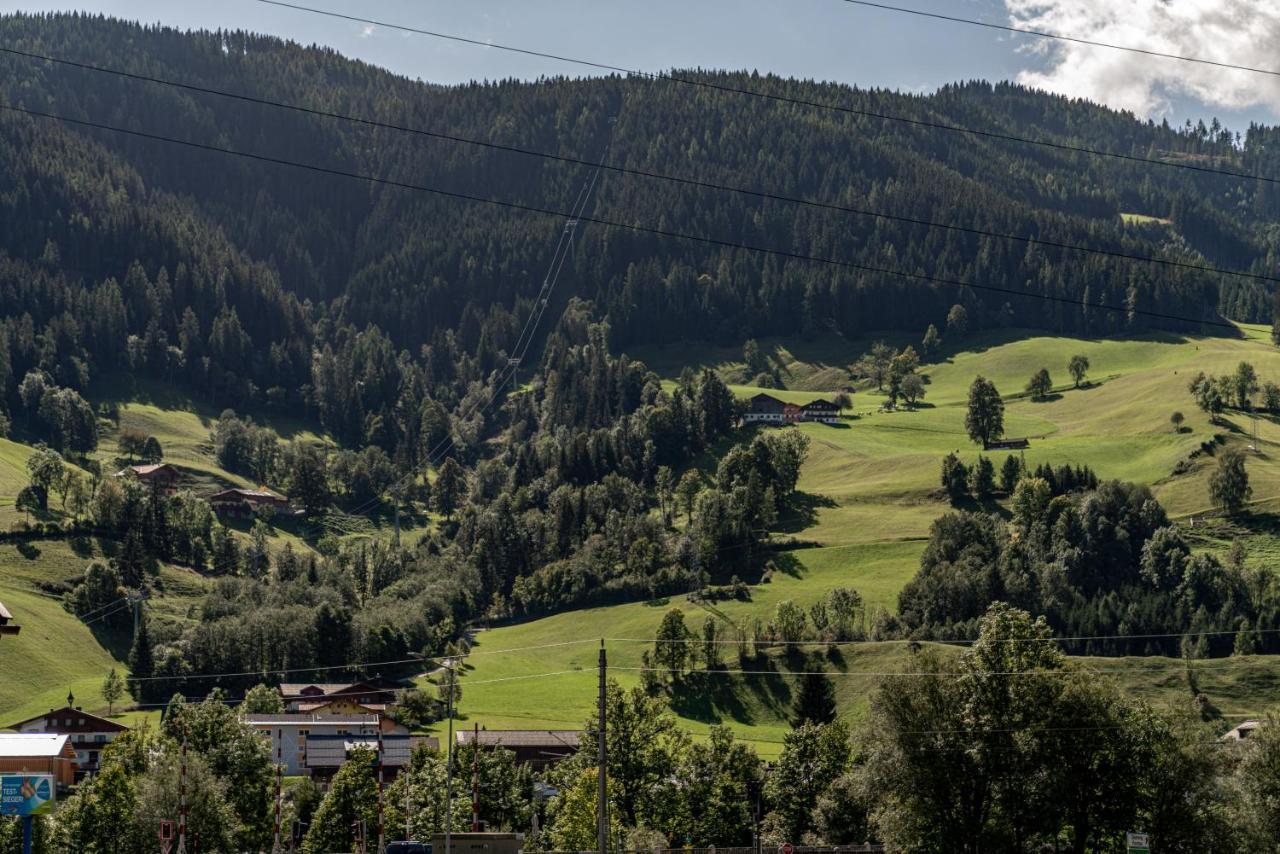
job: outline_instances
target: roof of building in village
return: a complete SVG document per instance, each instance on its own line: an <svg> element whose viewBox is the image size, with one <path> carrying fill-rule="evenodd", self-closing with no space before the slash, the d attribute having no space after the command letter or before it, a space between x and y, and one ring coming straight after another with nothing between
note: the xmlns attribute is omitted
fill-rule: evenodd
<svg viewBox="0 0 1280 854"><path fill-rule="evenodd" d="M365 726L377 726L381 717L375 714L359 715L332 715L297 713L286 713L282 714L249 714L242 716L245 724L260 726L266 725L279 726L308 726L317 724L330 725Z"/></svg>
<svg viewBox="0 0 1280 854"><path fill-rule="evenodd" d="M15 729L40 721L45 721L47 728L55 732L126 732L128 727L110 719L70 706L64 706L10 725L9 729Z"/></svg>
<svg viewBox="0 0 1280 854"><path fill-rule="evenodd" d="M256 489L234 488L220 491L209 498L214 499L234 497L242 499L261 500L269 500L279 502L285 502L288 498L263 486Z"/></svg>
<svg viewBox="0 0 1280 854"><path fill-rule="evenodd" d="M0 733L0 758L53 757L57 757L63 754L67 745L69 736L64 734L22 734Z"/></svg>
<svg viewBox="0 0 1280 854"><path fill-rule="evenodd" d="M482 746L531 747L568 747L576 749L579 745L579 740L582 734L580 730L481 730L477 733L472 730L462 730L455 733L459 744L469 744L476 740L477 734L479 742Z"/></svg>
<svg viewBox="0 0 1280 854"><path fill-rule="evenodd" d="M179 474L178 470L170 463L163 463L131 465L115 473L115 477L121 477L126 475L131 471L140 477L144 477L164 471L171 472L175 475Z"/></svg>

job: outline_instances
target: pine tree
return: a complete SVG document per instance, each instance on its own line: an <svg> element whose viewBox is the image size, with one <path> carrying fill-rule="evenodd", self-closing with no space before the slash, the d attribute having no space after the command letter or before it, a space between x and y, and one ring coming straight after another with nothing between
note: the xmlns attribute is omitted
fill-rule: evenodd
<svg viewBox="0 0 1280 854"><path fill-rule="evenodd" d="M836 718L836 703L833 683L824 673L808 672L803 676L799 691L793 704L792 726L797 728L807 724L825 724L833 722Z"/></svg>

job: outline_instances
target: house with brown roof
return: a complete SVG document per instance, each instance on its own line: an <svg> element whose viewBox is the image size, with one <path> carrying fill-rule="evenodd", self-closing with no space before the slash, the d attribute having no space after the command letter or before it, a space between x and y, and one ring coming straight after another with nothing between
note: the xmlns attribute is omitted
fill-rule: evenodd
<svg viewBox="0 0 1280 854"><path fill-rule="evenodd" d="M76 753L67 734L30 734L0 733L0 773L50 774L54 777L56 785L60 790L72 786L76 779Z"/></svg>
<svg viewBox="0 0 1280 854"><path fill-rule="evenodd" d="M779 424L783 422L783 414L784 402L766 393L759 393L751 398L743 415L743 423L770 423Z"/></svg>
<svg viewBox="0 0 1280 854"><path fill-rule="evenodd" d="M817 399L805 404L802 408L801 420L824 423L839 423L839 409L834 402L824 399Z"/></svg>
<svg viewBox="0 0 1280 854"><path fill-rule="evenodd" d="M68 705L58 709L52 709L45 714L10 725L10 729L23 734L52 734L68 736L75 755L77 767L76 780L93 775L98 770L100 755L107 745L122 733L128 731L128 727L106 718L85 711L79 707Z"/></svg>
<svg viewBox="0 0 1280 854"><path fill-rule="evenodd" d="M282 683L278 689L288 711L303 713L333 713L382 712L396 703L396 692L399 687L396 683L377 677L351 683Z"/></svg>
<svg viewBox="0 0 1280 854"><path fill-rule="evenodd" d="M132 475L137 477L139 481L150 486L155 486L165 492L170 493L176 490L181 478L181 474L177 468L167 462L157 464L132 465L115 473L114 477L121 478Z"/></svg>
<svg viewBox="0 0 1280 854"><path fill-rule="evenodd" d="M461 730L456 733L457 747L478 743L482 749L500 747L514 752L517 763L530 765L536 771L556 763L576 753L580 746L581 730L481 730Z"/></svg>
<svg viewBox="0 0 1280 854"><path fill-rule="evenodd" d="M261 485L258 489L231 488L214 494L208 500L213 510L221 516L228 516L238 518L249 518L255 515L272 515L289 510L289 499Z"/></svg>

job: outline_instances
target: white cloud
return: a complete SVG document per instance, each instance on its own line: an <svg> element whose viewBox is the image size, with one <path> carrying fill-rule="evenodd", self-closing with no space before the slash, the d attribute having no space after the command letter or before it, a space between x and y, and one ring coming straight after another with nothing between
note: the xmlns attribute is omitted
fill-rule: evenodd
<svg viewBox="0 0 1280 854"><path fill-rule="evenodd" d="M370 23L365 25L360 28L360 38L369 38L375 33L376 27Z"/></svg>
<svg viewBox="0 0 1280 854"><path fill-rule="evenodd" d="M1004 0L1012 25L1091 40L1257 68L1280 69L1280 4L1250 0ZM1189 96L1211 106L1232 109L1267 107L1280 114L1280 77L1068 42L1036 39L1026 49L1046 57L1045 69L1024 71L1017 80L1026 85L1087 99L1155 118L1170 114L1172 97Z"/></svg>

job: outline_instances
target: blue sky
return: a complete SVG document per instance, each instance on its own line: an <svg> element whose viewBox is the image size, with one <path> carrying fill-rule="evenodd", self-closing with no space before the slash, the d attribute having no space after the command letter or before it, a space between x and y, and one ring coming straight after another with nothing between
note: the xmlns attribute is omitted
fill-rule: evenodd
<svg viewBox="0 0 1280 854"><path fill-rule="evenodd" d="M856 6L837 0L359 0L296 0L301 4L650 71L674 67L746 68L792 76L926 92L948 82L970 79L1015 79L1170 121L1218 116L1235 128L1255 121L1280 123L1280 79L1089 47L1077 47ZM253 0L29 0L17 3L0 0L0 9L32 11L76 9L187 28L245 28L326 46L410 76L439 83L584 72L579 67L268 6ZM1280 11L1260 14L1253 0L898 0L900 5L1000 23L1014 22L1103 40L1260 66L1280 66Z"/></svg>

